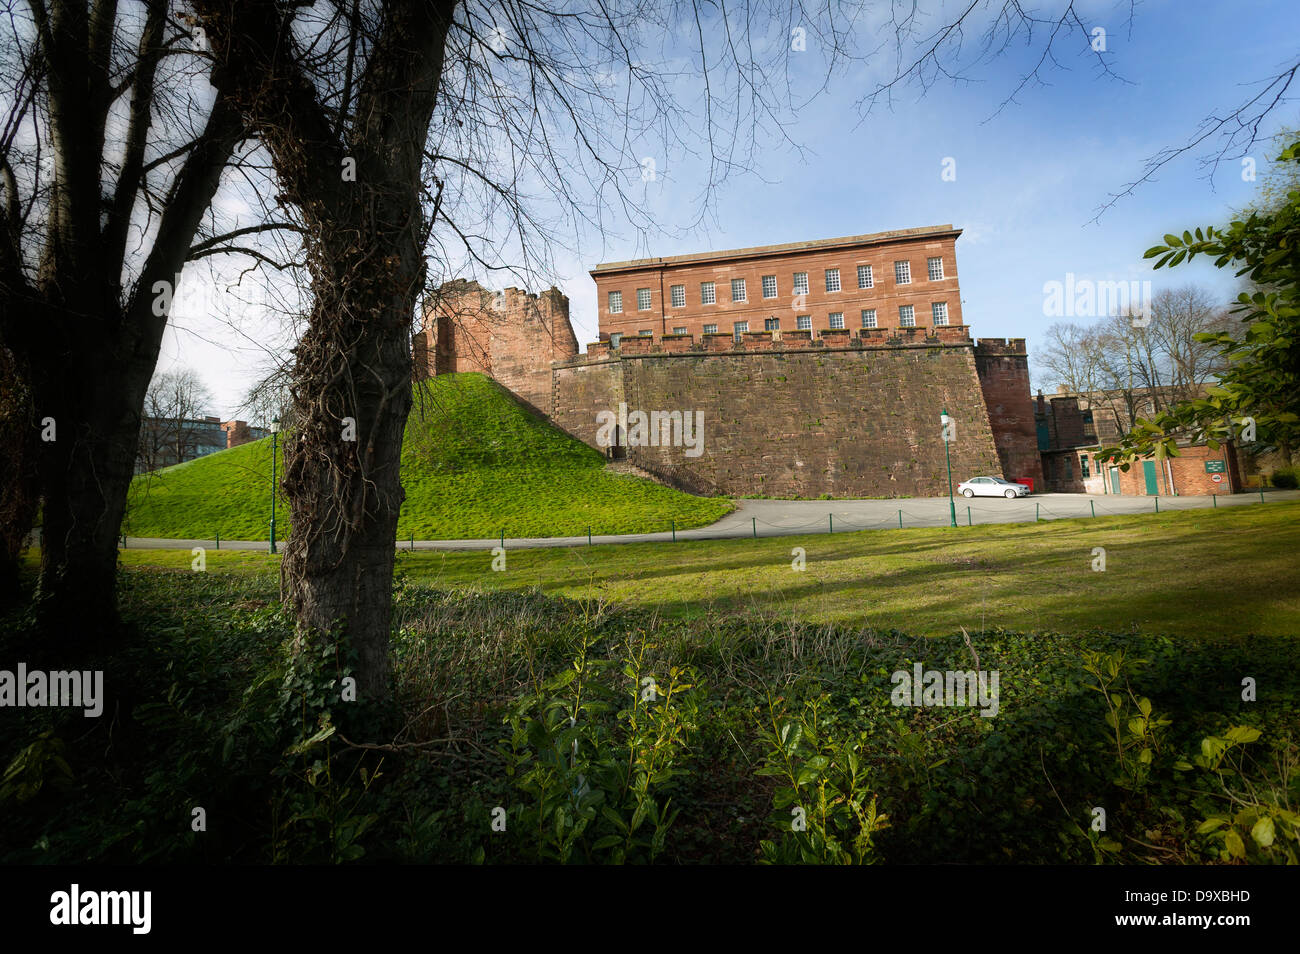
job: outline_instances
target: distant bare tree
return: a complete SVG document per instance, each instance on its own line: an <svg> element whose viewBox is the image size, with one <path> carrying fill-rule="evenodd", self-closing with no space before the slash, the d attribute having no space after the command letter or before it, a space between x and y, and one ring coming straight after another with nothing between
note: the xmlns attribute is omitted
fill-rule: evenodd
<svg viewBox="0 0 1300 954"><path fill-rule="evenodd" d="M194 425L195 420L204 416L213 403L212 395L197 373L190 368L155 374L146 394L143 410L144 422L140 429L139 469L151 472L160 468L192 459L199 446L202 430Z"/></svg>
<svg viewBox="0 0 1300 954"><path fill-rule="evenodd" d="M1086 393L1097 390L1102 386L1105 379L1101 349L1101 338L1097 330L1076 322L1056 322L1048 328L1035 356L1035 362L1041 376L1045 378L1053 389L1062 386L1069 392Z"/></svg>
<svg viewBox="0 0 1300 954"><path fill-rule="evenodd" d="M239 416L246 418L250 425L268 429L277 421L283 430L293 426L293 403L290 370L286 368L276 368L265 374L248 389L238 409Z"/></svg>

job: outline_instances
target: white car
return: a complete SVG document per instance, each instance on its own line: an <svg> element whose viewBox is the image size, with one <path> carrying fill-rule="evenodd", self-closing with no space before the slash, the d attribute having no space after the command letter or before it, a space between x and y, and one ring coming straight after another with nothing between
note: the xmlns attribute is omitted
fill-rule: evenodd
<svg viewBox="0 0 1300 954"><path fill-rule="evenodd" d="M1001 496L1011 499L1026 496L1030 493L1029 487L1023 484L1013 483L1000 477L979 476L959 484L957 489L964 496L968 498L976 496Z"/></svg>

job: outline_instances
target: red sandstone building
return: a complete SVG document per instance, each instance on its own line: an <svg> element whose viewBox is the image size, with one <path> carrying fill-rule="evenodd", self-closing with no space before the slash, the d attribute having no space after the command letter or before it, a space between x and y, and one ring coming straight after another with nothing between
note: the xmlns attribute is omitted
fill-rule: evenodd
<svg viewBox="0 0 1300 954"><path fill-rule="evenodd" d="M779 338L790 331L926 328L963 325L954 243L962 231L943 224L832 239L599 264L590 272L597 285L600 340L637 336L728 335L739 341L744 333L768 332Z"/></svg>

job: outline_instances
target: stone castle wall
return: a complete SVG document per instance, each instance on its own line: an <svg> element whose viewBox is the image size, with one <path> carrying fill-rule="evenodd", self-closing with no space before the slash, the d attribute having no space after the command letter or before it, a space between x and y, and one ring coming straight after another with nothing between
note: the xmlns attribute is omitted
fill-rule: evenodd
<svg viewBox="0 0 1300 954"><path fill-rule="evenodd" d="M729 335L709 335L697 344L691 335L624 338L616 350L605 342L589 345L588 354L556 364L553 370L553 422L595 447L598 411L618 412L620 401L631 411L698 412L702 417L702 453L691 457L684 446L626 446L628 461L691 491L778 496L932 496L947 493L947 473L939 414L946 409L957 427L951 450L954 483L977 474L1001 474L1003 470L977 370L976 348L964 326L932 329L864 330L852 337L849 332L747 334L739 344Z"/></svg>

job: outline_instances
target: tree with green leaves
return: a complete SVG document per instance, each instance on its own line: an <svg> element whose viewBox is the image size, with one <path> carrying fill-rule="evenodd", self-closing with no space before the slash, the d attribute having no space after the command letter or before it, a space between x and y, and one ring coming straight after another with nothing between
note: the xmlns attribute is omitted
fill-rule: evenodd
<svg viewBox="0 0 1300 954"><path fill-rule="evenodd" d="M1117 447L1102 448L1100 457L1120 459L1125 470L1136 457L1176 456L1179 436L1206 443L1213 449L1235 440L1256 454L1276 450L1289 460L1300 440L1300 191L1293 191L1274 210L1255 211L1223 228L1207 227L1164 236L1164 243L1148 249L1143 257L1157 259L1154 268L1175 267L1200 255L1214 256L1216 268L1237 266L1236 275L1247 277L1257 290L1240 294L1233 312L1240 316L1241 330L1200 333L1195 337L1216 347L1228 365L1204 397L1179 403L1148 419L1139 418ZM1278 163L1300 163L1300 144L1297 140L1278 157Z"/></svg>

